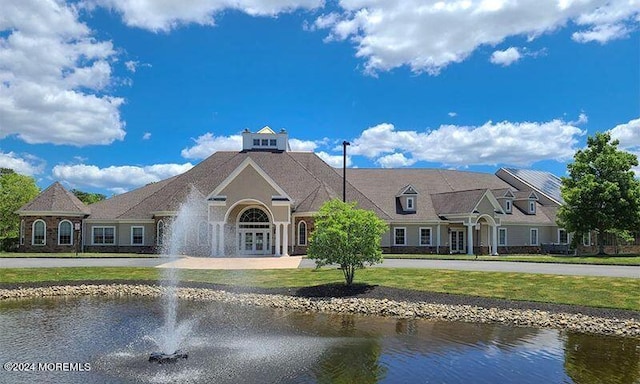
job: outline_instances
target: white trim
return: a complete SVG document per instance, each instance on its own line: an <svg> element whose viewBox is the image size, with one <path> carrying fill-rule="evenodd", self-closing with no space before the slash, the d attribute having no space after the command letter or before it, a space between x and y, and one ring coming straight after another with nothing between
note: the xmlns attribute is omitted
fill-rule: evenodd
<svg viewBox="0 0 640 384"><path fill-rule="evenodd" d="M39 216L47 216L70 217L76 217L81 218L88 215L87 213L83 213L66 211L15 211L20 217Z"/></svg>
<svg viewBox="0 0 640 384"><path fill-rule="evenodd" d="M47 226L45 221L41 219L36 219L32 224L32 238L31 245L36 246L45 246L46 244L46 232ZM35 226L37 222L41 222L43 225L43 242L38 244L35 243Z"/></svg>
<svg viewBox="0 0 640 384"><path fill-rule="evenodd" d="M237 216L235 221L237 222L240 216L244 211L250 207L259 207L267 212L270 217L270 222L273 222L275 217L273 213L265 203L255 199L243 199L238 201L229 207L226 212L223 222L229 222L229 216L235 207L242 204L248 204L248 207L244 208Z"/></svg>
<svg viewBox="0 0 640 384"><path fill-rule="evenodd" d="M505 202L505 213L510 214L512 213L513 201L512 199L506 199Z"/></svg>
<svg viewBox="0 0 640 384"><path fill-rule="evenodd" d="M117 243L117 237L116 226L91 226L91 245L99 246L103 246L116 245ZM113 228L113 236L114 242L112 243L95 243L95 240L94 231L99 228L103 229L108 228ZM104 241L104 230L102 236Z"/></svg>
<svg viewBox="0 0 640 384"><path fill-rule="evenodd" d="M558 228L557 231L557 235L558 243L561 244L568 244L569 242L569 233L563 228ZM564 231L566 236L566 242L561 242L561 238L560 233L562 231Z"/></svg>
<svg viewBox="0 0 640 384"><path fill-rule="evenodd" d="M163 219L160 219L156 224L156 245L158 246L162 246L163 244L163 238L166 230L165 227L166 225ZM160 224L162 224L162 236L160 236Z"/></svg>
<svg viewBox="0 0 640 384"><path fill-rule="evenodd" d="M307 246L308 244L308 226L305 220L301 220L298 222L297 231L297 242L299 246ZM300 235L300 228L303 223L304 224L305 242L303 243L299 240L301 240Z"/></svg>
<svg viewBox="0 0 640 384"><path fill-rule="evenodd" d="M406 199L406 203L407 205L406 210L409 211L414 211L416 210L415 205L415 198L412 196L407 196Z"/></svg>
<svg viewBox="0 0 640 384"><path fill-rule="evenodd" d="M420 246L432 246L433 244L433 228L431 227L419 227L418 230L418 241ZM428 229L429 231L429 243L422 243L422 230L424 229Z"/></svg>
<svg viewBox="0 0 640 384"><path fill-rule="evenodd" d="M130 229L130 244L133 246L141 246L145 245L145 227L143 226L131 226ZM142 228L142 243L135 243L134 245L133 237L134 239L134 228ZM114 235L115 237L115 232Z"/></svg>
<svg viewBox="0 0 640 384"><path fill-rule="evenodd" d="M58 225L58 230L57 237L58 245L60 245L73 246L74 242L73 243L74 226L72 222L68 220L61 220ZM70 238L70 243L66 244L61 244L60 241L60 231L61 225L64 223L68 223L71 225Z"/></svg>
<svg viewBox="0 0 640 384"><path fill-rule="evenodd" d="M249 166L252 166L258 173L262 177L263 177L272 188L277 191L280 196L288 198L289 202L293 201L283 189L260 167L248 156L234 171L207 196L207 200L214 197L218 196L241 172Z"/></svg>
<svg viewBox="0 0 640 384"><path fill-rule="evenodd" d="M393 245L396 246L406 246L407 244L407 228L405 227L393 227ZM396 242L396 230L397 230L399 229L403 230L404 234L404 243L400 244Z"/></svg>
<svg viewBox="0 0 640 384"><path fill-rule="evenodd" d="M536 212L536 204L535 200L529 200L529 213L531 214L535 214Z"/></svg>
<svg viewBox="0 0 640 384"><path fill-rule="evenodd" d="M539 245L539 229L537 228L530 228L530 233L529 242L531 246L535 246ZM535 240L537 241L533 242L532 239L532 238L534 232L536 233Z"/></svg>
<svg viewBox="0 0 640 384"><path fill-rule="evenodd" d="M407 196L405 195L415 196L419 195L419 194L416 188L411 184L409 184L401 189L400 193L396 195L396 197ZM409 190L411 189L416 193L407 193L408 189Z"/></svg>
<svg viewBox="0 0 640 384"><path fill-rule="evenodd" d="M503 227L499 227L498 230L498 246L507 246L508 244L508 233L507 228ZM501 232L504 232L504 241L502 244L500 241L501 236L500 235Z"/></svg>
<svg viewBox="0 0 640 384"><path fill-rule="evenodd" d="M480 204L483 200L485 196L489 199L489 201L493 207L494 211L498 209L501 213L502 211L502 207L491 191L487 189L471 211L472 212L477 211Z"/></svg>
<svg viewBox="0 0 640 384"><path fill-rule="evenodd" d="M91 224L155 224L155 221L152 219L85 219L84 222Z"/></svg>

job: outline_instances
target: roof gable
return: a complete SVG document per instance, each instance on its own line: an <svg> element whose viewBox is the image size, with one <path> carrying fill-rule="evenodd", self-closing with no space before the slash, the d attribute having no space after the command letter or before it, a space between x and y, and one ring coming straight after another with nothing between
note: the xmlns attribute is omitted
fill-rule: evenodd
<svg viewBox="0 0 640 384"><path fill-rule="evenodd" d="M399 197L405 195L418 195L418 193L413 185L410 184L402 188L396 196L397 197Z"/></svg>
<svg viewBox="0 0 640 384"><path fill-rule="evenodd" d="M284 197L291 201L291 199L288 194L250 157L248 157L219 184L207 197L207 199L213 199L218 196L248 168L250 167L255 170L280 197Z"/></svg>
<svg viewBox="0 0 640 384"><path fill-rule="evenodd" d="M81 216L88 215L90 211L89 207L80 201L75 195L64 188L59 182L55 182L42 192L34 199L19 209L17 213L21 215L38 214L48 213L53 214L69 214Z"/></svg>

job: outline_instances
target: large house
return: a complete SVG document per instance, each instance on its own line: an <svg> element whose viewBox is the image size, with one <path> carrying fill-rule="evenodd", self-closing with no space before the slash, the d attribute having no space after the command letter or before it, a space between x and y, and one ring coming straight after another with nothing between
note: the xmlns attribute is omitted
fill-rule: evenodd
<svg viewBox="0 0 640 384"><path fill-rule="evenodd" d="M255 133L247 130L243 133L243 149L238 152L217 152L184 173L87 206L56 181L17 213L21 216L20 250L27 252L123 252L158 253L181 204L191 194L195 193L200 204L194 220L198 224L184 235L185 244L192 244L189 253L212 255L276 255L304 254L314 226L314 215L326 200L342 197L343 178L341 170L332 168L314 153L291 152L285 130L277 133L267 127ZM479 254L538 253L543 243L567 244L570 236L554 220L560 203L560 179L546 172L501 168L494 174L438 169L348 169L346 183L346 200L357 202L358 207L373 211L390 226L381 241L384 252L402 253Z"/></svg>

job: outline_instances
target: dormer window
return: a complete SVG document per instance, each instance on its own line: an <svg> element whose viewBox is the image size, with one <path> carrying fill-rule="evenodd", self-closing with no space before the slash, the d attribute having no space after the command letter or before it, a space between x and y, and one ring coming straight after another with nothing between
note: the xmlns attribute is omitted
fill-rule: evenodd
<svg viewBox="0 0 640 384"><path fill-rule="evenodd" d="M534 200L530 200L529 203L529 213L531 214L535 214L536 212L536 204Z"/></svg>
<svg viewBox="0 0 640 384"><path fill-rule="evenodd" d="M508 213L512 213L512 201L510 200L506 200L505 203L505 212Z"/></svg>
<svg viewBox="0 0 640 384"><path fill-rule="evenodd" d="M407 210L415 210L414 202L414 198L412 197L407 197Z"/></svg>

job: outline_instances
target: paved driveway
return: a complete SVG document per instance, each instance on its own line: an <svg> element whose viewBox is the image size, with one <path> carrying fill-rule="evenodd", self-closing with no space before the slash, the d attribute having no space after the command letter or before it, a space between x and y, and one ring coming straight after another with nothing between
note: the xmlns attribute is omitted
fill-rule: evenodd
<svg viewBox="0 0 640 384"><path fill-rule="evenodd" d="M57 267L154 267L167 262L161 258L0 258L0 268L33 268L42 267L46 268Z"/></svg>
<svg viewBox="0 0 640 384"><path fill-rule="evenodd" d="M401 259L385 259L383 263L373 267L402 268L417 268L440 269L474 271L497 272L512 272L568 275L597 276L617 277L636 278L640 279L640 266L612 266L577 264L535 263L525 262L483 261L463 260L423 260ZM311 268L315 267L315 263L311 260L303 259L300 268Z"/></svg>
<svg viewBox="0 0 640 384"><path fill-rule="evenodd" d="M569 275L620 277L640 279L640 266L615 266L516 262L487 261L449 260L419 260L385 259L383 263L374 266L392 268L419 268L498 272L512 272ZM57 258L0 258L0 268L68 267L159 267L169 262L166 258L73 258L69 259ZM174 265L183 268L189 268L210 269L255 269L268 268L284 268L315 268L314 260L292 258L260 258L255 264L251 264L251 259L237 258L217 259L181 258Z"/></svg>

